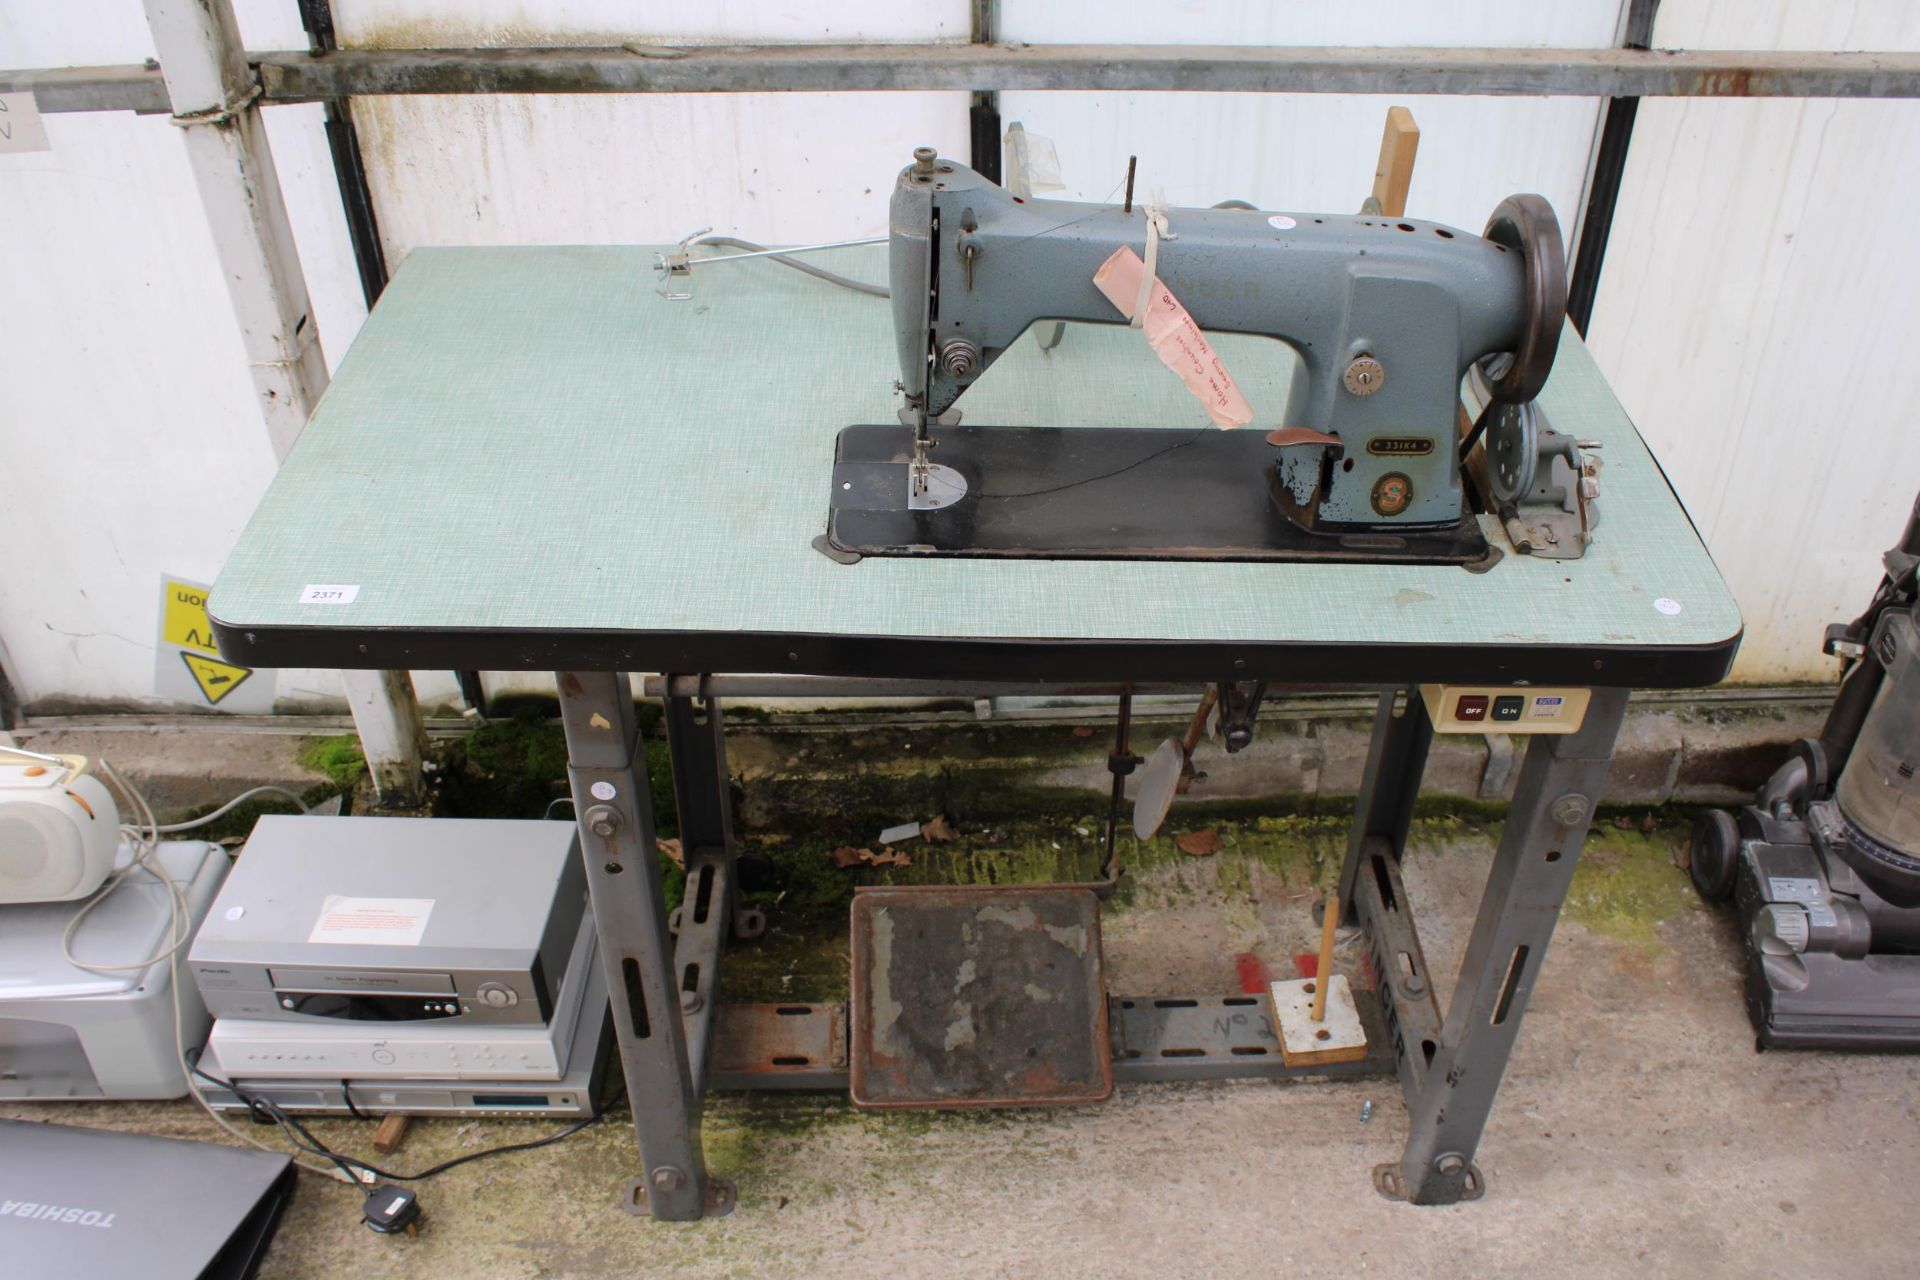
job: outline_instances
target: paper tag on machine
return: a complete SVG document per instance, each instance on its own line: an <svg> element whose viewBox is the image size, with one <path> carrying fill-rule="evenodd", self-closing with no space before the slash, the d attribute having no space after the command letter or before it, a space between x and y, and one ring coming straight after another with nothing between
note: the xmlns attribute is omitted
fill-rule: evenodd
<svg viewBox="0 0 1920 1280"><path fill-rule="evenodd" d="M1181 379L1191 393L1201 401L1214 425L1223 428L1242 427L1253 420L1253 409L1197 323L1176 296L1156 276L1148 296L1147 309L1140 324L1152 349ZM1106 259L1093 277L1096 287L1127 319L1135 319L1147 267L1132 247L1122 246Z"/></svg>

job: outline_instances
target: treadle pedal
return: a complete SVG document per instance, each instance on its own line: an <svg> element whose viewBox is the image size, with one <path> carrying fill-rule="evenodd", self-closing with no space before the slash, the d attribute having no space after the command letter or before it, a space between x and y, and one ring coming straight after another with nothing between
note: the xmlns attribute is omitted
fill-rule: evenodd
<svg viewBox="0 0 1920 1280"><path fill-rule="evenodd" d="M857 891L852 908L850 1094L861 1108L953 1108L1089 1103L1107 1100L1114 1087L1100 945L1098 902L1092 890L1078 886L877 887Z"/></svg>

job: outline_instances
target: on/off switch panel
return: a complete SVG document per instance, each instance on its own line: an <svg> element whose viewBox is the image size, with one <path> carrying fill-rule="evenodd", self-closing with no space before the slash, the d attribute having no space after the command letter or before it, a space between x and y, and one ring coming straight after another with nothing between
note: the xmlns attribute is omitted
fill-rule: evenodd
<svg viewBox="0 0 1920 1280"><path fill-rule="evenodd" d="M1436 733L1462 733L1571 734L1581 726L1590 697L1590 689L1580 687L1428 685L1420 686L1421 695Z"/></svg>

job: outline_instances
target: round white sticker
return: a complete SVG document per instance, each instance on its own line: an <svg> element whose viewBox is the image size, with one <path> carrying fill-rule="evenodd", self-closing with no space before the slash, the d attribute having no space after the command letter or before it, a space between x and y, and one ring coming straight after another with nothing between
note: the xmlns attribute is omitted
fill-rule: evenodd
<svg viewBox="0 0 1920 1280"><path fill-rule="evenodd" d="M1269 216L1268 221L1271 226L1278 230L1289 230L1294 228L1298 225L1296 220L1289 216L1281 214Z"/></svg>
<svg viewBox="0 0 1920 1280"><path fill-rule="evenodd" d="M1672 616L1680 614L1683 606L1676 600L1666 597L1660 597L1653 602L1654 608L1663 615Z"/></svg>
<svg viewBox="0 0 1920 1280"><path fill-rule="evenodd" d="M610 801L616 797L616 789L612 783L603 780L593 783L590 788L591 795L596 799L604 801Z"/></svg>
<svg viewBox="0 0 1920 1280"><path fill-rule="evenodd" d="M231 906L224 912L225 918L229 921L236 921L242 918L245 914L245 910L244 906Z"/></svg>

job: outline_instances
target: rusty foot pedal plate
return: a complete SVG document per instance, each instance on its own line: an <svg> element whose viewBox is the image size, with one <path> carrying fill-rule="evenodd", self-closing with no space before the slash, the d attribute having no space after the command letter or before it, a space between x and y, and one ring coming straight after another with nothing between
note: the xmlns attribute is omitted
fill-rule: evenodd
<svg viewBox="0 0 1920 1280"><path fill-rule="evenodd" d="M1114 1087L1101 958L1097 898L1079 886L956 887L862 889L852 903L850 1093L861 1108L953 1108L1088 1103L1106 1100Z"/></svg>

